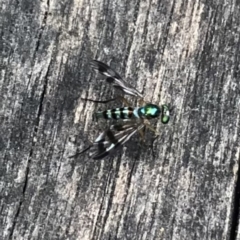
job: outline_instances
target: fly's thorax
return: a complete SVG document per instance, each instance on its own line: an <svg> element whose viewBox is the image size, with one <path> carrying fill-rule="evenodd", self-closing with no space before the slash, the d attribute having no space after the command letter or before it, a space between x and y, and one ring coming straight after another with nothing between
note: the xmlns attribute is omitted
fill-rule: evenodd
<svg viewBox="0 0 240 240"><path fill-rule="evenodd" d="M140 118L150 119L155 118L160 116L161 112L161 111L160 107L154 104L149 103L142 107L138 108L138 114Z"/></svg>
<svg viewBox="0 0 240 240"><path fill-rule="evenodd" d="M133 117L133 113L134 109L130 107L124 107L120 108L110 109L105 111L97 112L97 116L98 118L111 119L129 119Z"/></svg>

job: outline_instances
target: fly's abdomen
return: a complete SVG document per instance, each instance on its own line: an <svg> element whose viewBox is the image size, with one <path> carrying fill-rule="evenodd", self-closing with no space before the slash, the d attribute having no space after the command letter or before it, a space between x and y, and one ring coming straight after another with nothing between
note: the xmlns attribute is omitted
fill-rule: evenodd
<svg viewBox="0 0 240 240"><path fill-rule="evenodd" d="M98 112L97 111L97 116L98 118L113 119L130 119L134 117L135 117L134 111L135 112L133 108L129 107L124 107L122 108L117 108L109 110Z"/></svg>

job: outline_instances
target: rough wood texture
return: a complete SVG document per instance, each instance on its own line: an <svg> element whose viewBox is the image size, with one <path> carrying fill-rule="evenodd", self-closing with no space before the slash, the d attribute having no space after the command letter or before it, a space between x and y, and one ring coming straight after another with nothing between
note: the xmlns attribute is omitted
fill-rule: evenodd
<svg viewBox="0 0 240 240"><path fill-rule="evenodd" d="M155 239L236 239L235 232L238 228L239 192L234 190L239 186L238 175L240 148L239 110L240 106L240 6L238 1L142 0L107 1L95 0L40 0L1 0L0 7L1 40L0 45L1 74L0 83L0 152L0 239L104 239L150 240ZM161 135L150 148L142 147L137 138L133 138L114 158L101 161L91 161L87 153L76 158L68 158L78 150L86 147L107 124L103 122L97 123L91 119L96 109L109 107L82 101L81 97L106 99L113 94L113 89L90 69L89 62L93 57L109 64L146 96L146 100L159 104L168 103L175 107L169 125L164 126L159 122L155 124ZM151 143L152 137L149 133L146 143Z"/></svg>

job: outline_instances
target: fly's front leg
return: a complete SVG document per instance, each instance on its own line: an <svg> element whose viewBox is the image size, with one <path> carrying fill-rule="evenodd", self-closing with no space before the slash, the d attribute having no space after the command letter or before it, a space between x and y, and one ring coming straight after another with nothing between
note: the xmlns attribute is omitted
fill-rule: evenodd
<svg viewBox="0 0 240 240"><path fill-rule="evenodd" d="M146 139L145 138L146 129L148 129L153 132L154 132L154 133L156 136L157 138L159 135L159 133L156 129L155 130L147 119L143 119L145 120L143 121L144 127L142 129L138 130L138 131L140 135L141 142L145 145L146 145L145 142Z"/></svg>
<svg viewBox="0 0 240 240"><path fill-rule="evenodd" d="M146 128L155 133L156 136L159 136L160 133L155 129L154 129L150 123L146 118L144 121L144 123L146 127Z"/></svg>

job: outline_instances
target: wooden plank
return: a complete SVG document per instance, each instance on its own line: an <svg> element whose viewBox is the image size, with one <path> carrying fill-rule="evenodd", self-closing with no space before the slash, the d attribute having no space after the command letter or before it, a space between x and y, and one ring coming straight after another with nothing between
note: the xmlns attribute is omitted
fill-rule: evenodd
<svg viewBox="0 0 240 240"><path fill-rule="evenodd" d="M109 1L49 1L16 1L6 0L1 3L0 13L1 35L0 54L1 65L0 92L1 116L0 152L1 159L0 178L0 224L0 236L4 239L182 239L234 239L238 224L236 213L239 207L238 195L235 191L238 175L240 147L239 119L240 91L239 81L240 7L237 1L222 0L217 2L201 1L157 1L153 0ZM88 152L75 158L68 158L88 145L108 123L92 121L92 114L98 109L111 107L82 101L81 97L106 99L114 95L113 89L91 70L88 62L94 58L108 63L141 92L147 100L158 104L167 103L174 107L169 125L163 126L160 121L154 123L161 135L152 144L152 133L148 134L146 141L151 147L143 147L137 137L130 140L113 158L102 161L91 161ZM135 99L129 98L135 105Z"/></svg>

